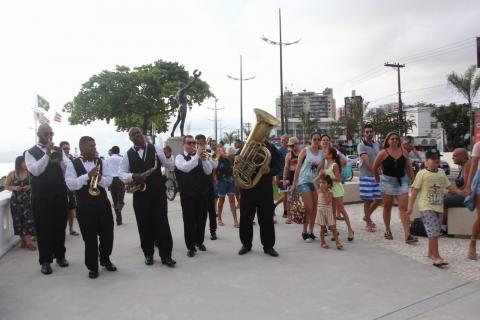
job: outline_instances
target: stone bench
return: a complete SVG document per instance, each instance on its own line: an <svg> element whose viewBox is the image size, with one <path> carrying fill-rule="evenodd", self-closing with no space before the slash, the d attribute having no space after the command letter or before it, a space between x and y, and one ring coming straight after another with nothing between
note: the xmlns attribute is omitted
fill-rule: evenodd
<svg viewBox="0 0 480 320"><path fill-rule="evenodd" d="M348 182L345 182L345 184L343 184L344 190L344 195L343 200L344 204L348 204L359 203L363 201L360 199L359 182L357 181L352 181Z"/></svg>
<svg viewBox="0 0 480 320"><path fill-rule="evenodd" d="M461 236L466 236L470 237L472 232L472 228L477 216L476 211L472 212L466 208L449 208L448 213L448 232L450 235Z"/></svg>

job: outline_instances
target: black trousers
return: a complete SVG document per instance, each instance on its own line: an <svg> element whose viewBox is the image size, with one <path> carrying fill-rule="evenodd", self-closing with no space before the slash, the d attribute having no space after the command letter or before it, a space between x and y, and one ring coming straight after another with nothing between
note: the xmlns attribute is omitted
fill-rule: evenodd
<svg viewBox="0 0 480 320"><path fill-rule="evenodd" d="M216 216L215 203L214 192L213 187L212 189L208 191L206 198L207 202L207 210L208 214L209 224L210 233L215 233L217 229L217 223Z"/></svg>
<svg viewBox="0 0 480 320"><path fill-rule="evenodd" d="M107 262L112 252L114 236L114 228L112 212L110 203L104 194L106 200L88 202L88 200L78 199L77 210L77 217L82 235L85 245L85 265L90 270L96 270L99 266L98 261L100 257L100 262Z"/></svg>
<svg viewBox="0 0 480 320"><path fill-rule="evenodd" d="M171 257L173 244L167 212L167 201L165 191L148 190L144 192L138 191L133 194L133 206L140 238L141 247L146 257L154 254L154 245L156 244L159 249L159 254L161 258Z"/></svg>
<svg viewBox="0 0 480 320"><path fill-rule="evenodd" d="M253 222L256 212L258 216L258 221L260 228L260 237L264 250L269 249L273 247L275 243L275 233L273 221L273 188L270 187L265 189L241 189L240 206L240 228L239 232L241 242L244 247L251 248L252 246L253 232Z"/></svg>
<svg viewBox="0 0 480 320"><path fill-rule="evenodd" d="M207 217L207 206L206 195L189 195L184 193L180 193L180 196L182 211L184 226L184 236L187 249L194 250L196 245L203 244Z"/></svg>
<svg viewBox="0 0 480 320"><path fill-rule="evenodd" d="M113 201L113 205L115 212L117 215L121 215L121 211L124 206L125 186L123 182L117 177L114 177L111 184L110 189L111 196Z"/></svg>
<svg viewBox="0 0 480 320"><path fill-rule="evenodd" d="M67 191L65 194L59 195L51 195L47 197L39 196L34 194L32 197L32 209L34 217L34 222L37 236L37 240L39 252L39 264L53 262L53 258L61 259L65 257L66 248L65 247L65 231L67 224Z"/></svg>

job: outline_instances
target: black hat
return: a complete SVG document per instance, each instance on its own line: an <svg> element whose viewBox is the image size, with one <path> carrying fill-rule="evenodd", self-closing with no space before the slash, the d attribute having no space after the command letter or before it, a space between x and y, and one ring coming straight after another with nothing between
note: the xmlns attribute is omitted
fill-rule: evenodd
<svg viewBox="0 0 480 320"><path fill-rule="evenodd" d="M431 149L426 152L426 159L436 159L441 157L443 155L436 149Z"/></svg>

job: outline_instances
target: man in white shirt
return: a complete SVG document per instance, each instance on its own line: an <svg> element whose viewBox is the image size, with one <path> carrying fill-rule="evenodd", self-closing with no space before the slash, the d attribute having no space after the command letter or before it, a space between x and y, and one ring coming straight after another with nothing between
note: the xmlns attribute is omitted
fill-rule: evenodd
<svg viewBox="0 0 480 320"><path fill-rule="evenodd" d="M122 218L121 211L124 206L125 187L124 183L120 180L119 175L120 165L123 159L123 158L120 154L120 150L118 146L114 146L110 149L111 155L107 160L108 164L111 169L113 179L110 188L111 196L113 201L113 205L115 212L117 225L122 225Z"/></svg>
<svg viewBox="0 0 480 320"><path fill-rule="evenodd" d="M203 243L207 216L207 195L209 188L209 179L213 169L213 165L205 156L205 146L202 145L195 149L196 142L192 135L187 135L183 137L183 143L184 153L177 155L175 162L175 172L179 187L184 225L184 234L188 257L195 257L196 247L201 251L206 251L206 247Z"/></svg>
<svg viewBox="0 0 480 320"><path fill-rule="evenodd" d="M108 271L117 271L116 266L110 261L113 245L113 229L114 227L111 206L106 193L106 189L111 185L112 181L111 173L107 163L96 157L96 147L95 140L88 136L84 136L79 140L79 145L81 156L68 164L66 169L65 178L66 183L69 189L75 192L77 203L77 218L85 245L85 264L89 271L89 277L93 279L97 278L99 265L98 261L100 255L100 265L104 266Z"/></svg>
<svg viewBox="0 0 480 320"><path fill-rule="evenodd" d="M119 178L126 184L134 184L136 185L145 183L146 187L145 191L137 191L133 193L133 206L137 223L141 244L145 257L145 265L152 265L154 262L153 258L154 252L154 244L158 246L161 259L163 264L173 268L176 263L171 257L173 243L167 213L167 200L164 180L161 171L162 164L168 170L173 170L173 159L170 152L166 153L158 146L145 142L142 132L139 128L134 127L129 130L129 138L133 142L134 146L128 150L120 165ZM144 173L155 168L148 176Z"/></svg>
<svg viewBox="0 0 480 320"><path fill-rule="evenodd" d="M37 135L39 139L39 143L25 152L25 162L31 178L32 194L32 210L33 212L39 252L39 262L41 266L41 272L46 275L52 273L51 264L56 257L57 264L61 267L67 267L69 264L65 257L65 231L67 223L67 189L64 177L64 170L69 160L58 147L54 147L52 140L54 134L51 127L47 124L43 124L38 127Z"/></svg>

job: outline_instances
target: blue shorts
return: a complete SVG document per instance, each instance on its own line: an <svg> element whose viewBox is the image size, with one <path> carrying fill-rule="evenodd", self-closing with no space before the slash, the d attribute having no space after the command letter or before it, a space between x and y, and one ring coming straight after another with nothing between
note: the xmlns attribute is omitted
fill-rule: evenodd
<svg viewBox="0 0 480 320"><path fill-rule="evenodd" d="M463 207L465 207L464 200L465 202L465 197L459 195L453 194L454 195L449 195L444 198L443 204L444 208Z"/></svg>
<svg viewBox="0 0 480 320"><path fill-rule="evenodd" d="M360 177L360 181L359 185L360 191L360 196L361 200L366 201L377 200L381 200L382 198L379 184L375 182L375 178L372 176L363 176L365 177Z"/></svg>
<svg viewBox="0 0 480 320"><path fill-rule="evenodd" d="M408 194L409 190L409 177L405 175L404 177L400 178L401 184L399 182L397 178L395 177L390 176L386 175L382 175L381 177L380 184L381 191L387 195L398 196L396 195Z"/></svg>
<svg viewBox="0 0 480 320"><path fill-rule="evenodd" d="M216 186L218 197L224 197L227 195L234 195L235 193L235 186L233 181L217 181L217 185Z"/></svg>
<svg viewBox="0 0 480 320"><path fill-rule="evenodd" d="M297 191L298 193L311 192L315 192L315 189L313 183L305 183L297 186Z"/></svg>

